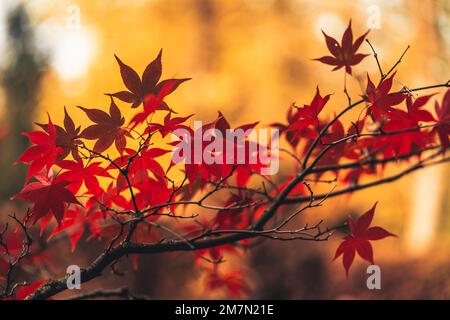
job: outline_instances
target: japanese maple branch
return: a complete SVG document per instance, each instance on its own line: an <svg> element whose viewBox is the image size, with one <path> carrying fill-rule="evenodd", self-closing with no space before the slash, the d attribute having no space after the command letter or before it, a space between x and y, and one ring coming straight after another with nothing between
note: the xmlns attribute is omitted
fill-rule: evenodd
<svg viewBox="0 0 450 320"><path fill-rule="evenodd" d="M433 162L425 163L419 163L404 170L394 175L381 179L367 183L358 185L351 186L328 194L320 194L316 196L316 199L321 199L325 197L329 198L342 195L369 188L396 181L405 176L413 172L423 168L445 163L450 162L450 158L445 158ZM308 196L300 196L302 197L288 198L283 201L284 204L293 204L300 203L308 201Z"/></svg>
<svg viewBox="0 0 450 320"><path fill-rule="evenodd" d="M329 128L345 114L357 106L361 104L367 100L362 99L349 105L342 110L329 122L323 127L319 134L308 149L303 162L302 169L305 170L307 166L310 157L311 157L314 150L317 145L325 135ZM405 93L419 91L436 88L445 87L450 87L450 79L445 83L434 85L421 87L412 89L408 89L404 88L396 93Z"/></svg>
<svg viewBox="0 0 450 320"><path fill-rule="evenodd" d="M323 128L307 152L301 171L295 177L277 196L257 221L245 230L215 237L209 237L200 239L193 241L189 240L189 245L183 240L174 241L163 243L146 244L134 243L130 241L124 242L107 252L103 252L92 264L81 272L81 281L86 282L98 277L107 266L124 256L130 254L144 254L159 253L177 251L189 251L208 248L230 243L234 243L244 239L256 237L263 231L263 227L273 216L281 206L288 203L303 202L311 200L303 198L297 199L287 197L297 184L301 183L307 175L313 173L314 165L318 162L317 157L311 166L307 167L308 160L311 156L314 148L332 125L335 122L343 115L350 110L366 100L363 99L348 106ZM450 161L446 158L441 160L426 164L420 163L397 175L368 184L348 188L340 191L332 192L326 195L319 195L314 198L321 199L355 191L396 180L409 173L424 167ZM45 299L54 295L67 289L66 284L66 277L57 280L49 281L28 298L31 299ZM213 206L204 206L202 197L201 201L181 201L168 203L143 210L142 214L149 211L156 210L172 205L181 204L198 204L204 207L214 209L219 209ZM403 89L399 92L409 92L441 87L449 87L449 81L445 82L447 83L412 89L411 90Z"/></svg>
<svg viewBox="0 0 450 320"><path fill-rule="evenodd" d="M106 156L101 153L95 151L88 148L84 145L80 146L89 152L107 161L112 165L123 175L126 180L132 201L136 214L139 214L139 209L137 204L136 199L131 182L128 175L128 170L129 164L127 164L126 170L121 167L113 160L108 156Z"/></svg>
<svg viewBox="0 0 450 320"><path fill-rule="evenodd" d="M29 211L27 212L24 221L19 220L15 214L8 216L14 221L15 221L24 234L24 241L23 239L21 250L17 256L13 257L11 252L9 250L7 241L5 238L6 233L8 230L8 225L5 225L4 229L0 234L0 245L4 250L8 260L8 267L4 281L5 283L2 294L0 292L0 299L11 297L19 286L24 284L17 283L13 283L12 275L14 271L19 265L21 261L25 258L30 255L30 251L33 240L29 233L27 225L26 225L30 217Z"/></svg>

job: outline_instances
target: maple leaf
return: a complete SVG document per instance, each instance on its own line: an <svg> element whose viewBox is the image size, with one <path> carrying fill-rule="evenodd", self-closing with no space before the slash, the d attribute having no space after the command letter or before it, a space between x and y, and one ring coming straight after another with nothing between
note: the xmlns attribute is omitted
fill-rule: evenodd
<svg viewBox="0 0 450 320"><path fill-rule="evenodd" d="M20 199L35 204L30 210L30 212L35 222L46 215L51 212L56 219L59 224L64 216L64 212L67 204L73 204L82 205L76 198L66 187L71 183L67 181L58 181L57 179L53 179L52 175L47 175L45 171L38 175L35 176L38 181L27 184L19 193L12 197L12 199Z"/></svg>
<svg viewBox="0 0 450 320"><path fill-rule="evenodd" d="M223 206L225 209L219 210L214 220L215 225L220 228L227 229L243 228L248 226L249 222L249 216L244 213L249 213L246 209L249 205L255 202L255 201L251 196L247 195L240 191L238 194L232 193ZM229 209L233 207L238 207L235 209Z"/></svg>
<svg viewBox="0 0 450 320"><path fill-rule="evenodd" d="M58 224L48 238L48 242L55 236L63 232L66 232L70 239L72 252L74 252L76 248L78 242L85 230L85 225L89 217L84 208L77 206L76 207L66 210L64 217L60 224Z"/></svg>
<svg viewBox="0 0 450 320"><path fill-rule="evenodd" d="M421 96L412 101L412 95L408 95L406 99L406 103L408 115L418 123L419 122L428 122L435 121L434 117L432 115L429 111L421 109L429 100L435 94L431 94L429 95Z"/></svg>
<svg viewBox="0 0 450 320"><path fill-rule="evenodd" d="M119 109L115 103L113 98L111 96L111 100L109 114L101 110L95 109L89 109L79 106L80 109L84 111L91 121L97 124L95 124L90 126L83 130L80 136L83 138L90 140L97 140L94 146L94 151L100 153L106 150L114 143L118 151L122 154L126 147L126 136L130 136L127 130L121 128L125 121Z"/></svg>
<svg viewBox="0 0 450 320"><path fill-rule="evenodd" d="M123 168L127 166L130 159L133 158L128 168L128 175L132 185L138 188L146 184L150 178L149 171L159 180L163 179L165 175L164 169L162 167L155 159L168 153L171 151L158 148L151 148L145 147L141 151L137 156L135 151L129 148L125 149L125 154L113 161L119 166ZM123 174L119 172L117 178L117 191L119 192L127 188L127 181ZM111 165L106 169L113 170L118 169L113 165Z"/></svg>
<svg viewBox="0 0 450 320"><path fill-rule="evenodd" d="M95 195L89 199L86 203L86 208L93 208L100 207L100 211L104 211L105 207L111 208L114 206L118 206L124 209L128 209L131 208L128 201L123 196L119 194L121 192L117 188L113 186L113 183L110 183L106 189L101 194Z"/></svg>
<svg viewBox="0 0 450 320"><path fill-rule="evenodd" d="M136 184L136 189L140 190L135 194L136 201L139 207L143 207L154 206L164 204L173 200L173 189L169 188L166 180L160 179L156 180L150 177L149 177L144 181L139 184ZM171 205L170 208L171 208L170 212L174 215L175 206Z"/></svg>
<svg viewBox="0 0 450 320"><path fill-rule="evenodd" d="M305 105L302 107L292 106L296 110L296 114L288 114L288 122L287 126L280 127L280 125L274 124L285 132L289 143L294 147L299 143L299 138L304 137L312 140L317 136L317 132L320 131L320 126L319 115L329 100L331 95L328 95L321 96L318 86L316 89L316 93L309 105Z"/></svg>
<svg viewBox="0 0 450 320"><path fill-rule="evenodd" d="M387 118L389 113L392 109L392 107L399 104L405 100L406 96L404 93L398 92L390 93L391 87L392 89L393 79L396 73L395 71L391 76L385 79L376 87L371 80L369 75L367 73L367 81L366 94L364 97L369 104L369 111L376 121L380 122Z"/></svg>
<svg viewBox="0 0 450 320"><path fill-rule="evenodd" d="M287 124L282 123L278 122L273 123L269 126L276 127L280 132L280 134L285 134L287 142L291 145L291 147L295 149L298 145L299 141L299 136L296 131L288 131L289 125L293 123L298 120L299 116L297 110L298 112L298 107L295 106L295 103L292 103L286 115Z"/></svg>
<svg viewBox="0 0 450 320"><path fill-rule="evenodd" d="M68 170L58 175L57 180L60 181L69 181L70 183L67 188L74 194L79 190L83 183L92 194L98 194L102 192L97 177L107 177L111 178L111 176L106 169L102 168L100 162L96 162L90 163L85 166L82 159L78 158L76 161L64 160L57 163L57 167L58 166L63 169Z"/></svg>
<svg viewBox="0 0 450 320"><path fill-rule="evenodd" d="M269 154L271 150L270 146L264 146L252 140L247 137L241 140L228 137L227 131L231 129L228 122L221 112L217 113L219 115L214 124L215 128L222 133L222 137L216 137L216 141L221 142L222 144L223 152L221 152L222 160L222 165L208 165L202 166L203 170L208 173L208 176L216 176L218 179L229 175L235 168L236 181L237 185L241 187L246 185L254 172L259 172L265 166L258 157L251 159L250 153L245 153L243 158L240 160L237 154L242 154L240 150L257 150L256 157L258 153L265 154ZM259 122L254 122L237 127L235 130L240 130L247 134L251 133L252 131ZM208 150L209 154L217 156L220 155L214 150ZM240 163L237 167L232 165L232 163Z"/></svg>
<svg viewBox="0 0 450 320"><path fill-rule="evenodd" d="M300 136L310 142L316 138L323 124L319 119L319 115L329 100L330 95L321 96L318 86L316 89L316 93L309 105L304 105L302 108L297 106L293 103L289 109L286 118L288 124L278 123L272 123L271 126L278 128L281 134L284 134L287 141L293 149L296 149L300 142Z"/></svg>
<svg viewBox="0 0 450 320"><path fill-rule="evenodd" d="M322 137L321 142L315 149L314 147L312 154L317 155L321 154L324 149L329 148L330 145L338 141L342 142L340 143L335 144L333 148L328 149L326 153L321 156L317 163L320 166L333 165L338 164L340 159L344 156L348 157L353 155L353 150L351 147L351 142L352 141L348 140L344 142L341 141L345 136L345 130L342 124L339 120L336 120ZM315 130L316 134L324 127L325 123L320 120L317 125ZM305 146L305 150L309 150L314 140L315 139L308 139ZM318 177L322 174L319 172Z"/></svg>
<svg viewBox="0 0 450 320"><path fill-rule="evenodd" d="M333 260L335 260L343 254L343 265L345 269L347 277L350 268L354 260L356 252L363 259L374 265L373 250L370 241L380 240L390 236L397 236L378 226L370 227L372 222L377 203L375 203L374 206L355 221L349 216L348 219L348 226L351 234L343 238L344 240L337 249Z"/></svg>
<svg viewBox="0 0 450 320"><path fill-rule="evenodd" d="M288 130L300 130L311 125L318 125L318 117L329 100L330 94L323 96L321 96L320 92L318 87L316 87L316 93L313 99L309 105L305 105L302 107L296 107L298 110L298 117L299 117L298 121L291 124Z"/></svg>
<svg viewBox="0 0 450 320"><path fill-rule="evenodd" d="M170 143L174 148L172 160L169 168L183 161L187 178L192 186L199 177L204 182L210 180L215 181L229 175L233 169L232 163L238 163L238 149L249 150L252 142L247 139L250 132L259 122L242 125L234 130L241 130L248 136L243 139L234 139L226 132L231 129L229 124L221 112L218 112L218 117L213 121L195 129L187 128L186 132L176 133L173 135L180 134L177 139ZM248 153L246 153L242 163L240 163L237 169L237 182L241 186L248 181L252 172L258 170L262 165L260 159L252 162ZM203 153L220 160L210 163L195 161L191 161L190 157L195 154L194 147L198 144ZM210 138L218 145L221 145L221 152L217 152L216 148L211 148L209 139L202 139L203 136L213 129L219 130L221 134ZM185 142L190 146L191 150L190 154L185 154L185 150L179 141ZM253 150L260 152L263 148L262 146L258 147L255 142Z"/></svg>
<svg viewBox="0 0 450 320"><path fill-rule="evenodd" d="M440 106L436 100L435 105L435 109L437 117L437 125L433 131L437 133L439 138L441 142L442 150L445 151L448 147L450 143L449 141L450 127L450 89L446 91Z"/></svg>
<svg viewBox="0 0 450 320"><path fill-rule="evenodd" d="M413 130L382 137L378 139L378 145L384 149L384 156L399 156L411 152L413 149L420 150L426 146L431 141L431 137L426 132L419 130ZM412 111L408 113L401 110L392 109L389 114L390 119L383 127L383 131L387 133L411 129L414 128L419 128L419 124L416 118L421 116L421 113L416 111ZM417 110L421 112L426 110Z"/></svg>
<svg viewBox="0 0 450 320"><path fill-rule="evenodd" d="M332 125L329 131L324 136L322 139L322 142L318 149L319 150L326 148L327 146L337 141L339 141L345 137L345 131L343 126L341 122L337 119ZM346 150L348 150L347 143L339 143L334 147L328 150L328 152L319 160L318 164L323 165L328 165L337 164L342 156L345 154Z"/></svg>
<svg viewBox="0 0 450 320"><path fill-rule="evenodd" d="M78 139L80 134L81 126L76 127L72 119L68 113L65 106L64 108L64 114L65 112L64 121L64 128L58 125L54 125L56 130L56 146L62 148L62 152L57 156L57 161L65 159L70 152L75 159L80 157L78 151L78 145L82 142ZM47 125L43 124L38 124L40 127L48 133Z"/></svg>
<svg viewBox="0 0 450 320"><path fill-rule="evenodd" d="M160 80L162 72L162 65L161 61L162 55L162 48L157 57L147 66L142 75L142 80L139 76L136 71L124 63L115 54L115 57L119 65L123 82L129 91L122 91L108 95L113 96L127 103L131 103L131 108L136 108L145 101L148 96L163 98L171 93L182 83L191 79L189 78ZM169 107L161 100L156 107L162 109L169 110Z"/></svg>
<svg viewBox="0 0 450 320"><path fill-rule="evenodd" d="M41 172L44 168L48 171L55 162L58 156L63 150L56 145L56 130L49 116L46 131L36 131L23 133L34 145L30 147L20 156L16 162L17 163L23 162L29 164L28 173L27 172L26 182L28 182L30 178Z"/></svg>
<svg viewBox="0 0 450 320"><path fill-rule="evenodd" d="M191 115L184 117L171 117L172 113L173 112L168 112L164 118L163 123L164 124L154 123L149 123L149 126L145 129L143 134L145 135L149 133L149 132L153 132L157 131L160 132L160 133L163 138L167 136L167 134L168 134L178 129L189 129L189 127L183 124L185 122L194 115L192 113Z"/></svg>
<svg viewBox="0 0 450 320"><path fill-rule="evenodd" d="M357 52L362 43L369 32L368 31L362 35L353 42L353 34L351 26L351 19L349 24L342 37L341 44L338 43L337 40L330 36L328 36L322 29L322 32L325 38L328 49L333 56L326 56L319 58L313 59L329 65L335 66L334 71L344 67L346 72L351 75L352 71L351 67L361 62L369 54L362 54Z"/></svg>
<svg viewBox="0 0 450 320"><path fill-rule="evenodd" d="M148 116L153 113L157 110L166 110L170 112L170 113L175 112L166 105L163 100L166 96L176 89L173 89L179 85L179 84L177 79L170 79L161 83L161 87L156 95L151 94L146 96L144 102L144 107L143 111L138 113L131 119L130 123L133 129L134 128L141 123L145 122Z"/></svg>

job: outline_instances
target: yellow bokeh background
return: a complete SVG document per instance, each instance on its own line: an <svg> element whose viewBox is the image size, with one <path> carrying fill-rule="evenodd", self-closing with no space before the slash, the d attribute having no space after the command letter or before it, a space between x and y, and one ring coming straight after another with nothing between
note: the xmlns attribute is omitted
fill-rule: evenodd
<svg viewBox="0 0 450 320"><path fill-rule="evenodd" d="M368 37L378 53L383 69L387 70L395 63L408 44L412 46L398 68L395 88L415 87L448 81L450 50L450 7L448 1L393 0L385 1L247 0L47 0L30 0L25 3L39 36L46 38L50 48L60 54L68 51L70 59L51 60L49 70L45 75L35 117L37 121L44 121L49 111L54 122L61 123L66 105L76 123L86 124L87 119L75 106L95 107L107 110L110 101L104 94L124 89L113 53L141 74L148 63L155 58L159 50L163 47L163 78L193 77L166 100L180 114L195 113L198 120L209 121L215 118L218 110L222 111L234 126L258 120L265 126L276 121L283 121L292 101L300 105L310 102L318 85L322 93L334 93L324 112L329 116L345 107L346 100L343 90L344 70L330 72L331 67L311 60L327 54L321 29L339 40L351 17L354 35L358 36L367 30L369 23L373 28ZM445 261L449 249L448 168L440 167L416 173L395 183L360 192L348 197L330 200L319 210L321 216L331 218L336 214L361 213L380 201L376 222L400 236L375 245L376 258L386 261L424 261L432 256ZM354 77L348 80L348 90L355 100L362 94L367 72L374 78L379 77L374 57L368 57L354 69ZM129 120L133 110L119 101L122 111ZM326 248L328 256L332 255L336 242ZM371 53L370 48L364 42L360 52ZM398 167L392 167L386 173L394 173Z"/></svg>

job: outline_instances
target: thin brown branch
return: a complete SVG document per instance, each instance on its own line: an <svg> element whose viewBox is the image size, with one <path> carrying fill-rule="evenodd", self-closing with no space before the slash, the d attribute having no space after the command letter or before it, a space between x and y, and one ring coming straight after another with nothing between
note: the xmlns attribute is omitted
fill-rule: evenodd
<svg viewBox="0 0 450 320"><path fill-rule="evenodd" d="M122 298L128 300L149 300L151 299L144 295L136 295L131 293L128 288L120 288L118 289L102 289L98 290L73 296L64 300L81 300L105 298Z"/></svg>

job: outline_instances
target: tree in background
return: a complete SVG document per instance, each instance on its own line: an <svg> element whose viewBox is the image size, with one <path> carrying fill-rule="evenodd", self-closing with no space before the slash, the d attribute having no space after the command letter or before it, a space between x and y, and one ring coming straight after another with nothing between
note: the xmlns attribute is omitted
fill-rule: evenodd
<svg viewBox="0 0 450 320"><path fill-rule="evenodd" d="M19 6L9 13L7 24L8 29L8 43L10 47L10 53L12 61L2 73L1 83L5 90L7 111L5 114L7 118L6 122L8 127L4 129L7 136L2 143L0 155L0 165L3 180L9 182L0 184L0 199L10 198L21 185L26 173L22 166L10 166L21 153L23 149L27 147L27 139L20 133L31 130L34 111L38 103L38 95L45 65L45 57L39 54L34 46L33 32L30 25L27 14L23 6Z"/></svg>

